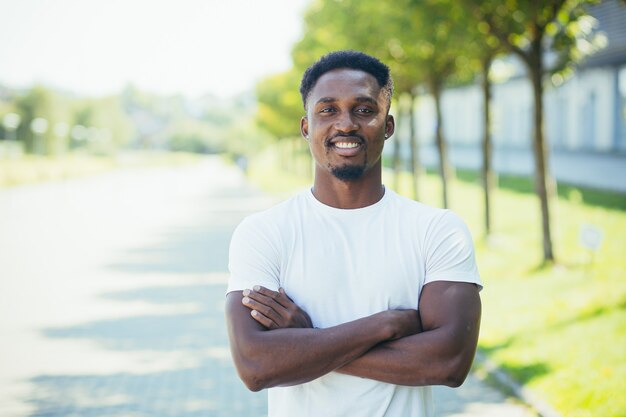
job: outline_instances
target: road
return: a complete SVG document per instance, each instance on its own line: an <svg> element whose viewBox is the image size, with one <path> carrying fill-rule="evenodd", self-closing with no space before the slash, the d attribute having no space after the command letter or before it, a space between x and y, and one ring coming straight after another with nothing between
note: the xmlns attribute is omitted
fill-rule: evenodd
<svg viewBox="0 0 626 417"><path fill-rule="evenodd" d="M266 405L266 393L249 393L238 379L230 359L223 317L229 235L245 215L277 202L248 185L239 171L215 158L194 166L119 170L93 177L19 187L0 191L0 415L6 416L106 416L127 417L264 416ZM472 376L461 389L436 388L438 417L507 416L529 417L534 415Z"/></svg>

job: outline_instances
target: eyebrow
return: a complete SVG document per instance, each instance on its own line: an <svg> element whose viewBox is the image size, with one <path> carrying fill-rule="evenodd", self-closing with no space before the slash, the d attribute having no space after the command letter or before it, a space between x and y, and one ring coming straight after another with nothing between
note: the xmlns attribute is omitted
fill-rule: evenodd
<svg viewBox="0 0 626 417"><path fill-rule="evenodd" d="M374 105L378 105L378 102L372 98L367 96L361 96L363 97L358 97L357 96L356 101L364 103L368 103Z"/></svg>
<svg viewBox="0 0 626 417"><path fill-rule="evenodd" d="M378 105L377 101L372 98L373 97L365 96L359 96L355 98L355 101L362 103L368 103L374 105ZM314 104L326 103L324 104L331 103L338 101L338 99L333 97L323 97L319 99L318 99L316 103Z"/></svg>

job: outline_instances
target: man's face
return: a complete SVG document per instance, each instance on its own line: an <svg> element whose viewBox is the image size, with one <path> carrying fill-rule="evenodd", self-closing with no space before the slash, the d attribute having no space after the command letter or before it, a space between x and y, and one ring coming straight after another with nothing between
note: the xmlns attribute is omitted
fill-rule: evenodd
<svg viewBox="0 0 626 417"><path fill-rule="evenodd" d="M316 164L316 175L330 174L341 181L357 181L374 166L380 168L380 161L386 134L391 137L394 127L393 117L387 115L388 101L374 77L363 71L351 69L336 69L323 74L310 92L307 102L307 116L301 120L301 129L303 136L309 140L311 152Z"/></svg>

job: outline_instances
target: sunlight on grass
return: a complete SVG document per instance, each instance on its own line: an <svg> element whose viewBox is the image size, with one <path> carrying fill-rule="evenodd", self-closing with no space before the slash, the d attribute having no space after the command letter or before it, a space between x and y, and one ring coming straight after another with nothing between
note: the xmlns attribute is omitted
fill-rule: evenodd
<svg viewBox="0 0 626 417"><path fill-rule="evenodd" d="M564 186L559 198L552 207L553 240L558 263L542 267L542 255L539 204L534 194L528 192L532 187L529 179L502 179L503 186L493 193L493 233L485 240L483 229L483 193L476 176L460 174L450 187L451 208L466 220L475 238L478 262L485 288L482 292L483 308L480 348L519 382L529 387L566 416L585 417L597 416L620 417L626 415L626 331L626 220L626 211L622 210L626 196L614 193L579 190ZM311 183L311 179L283 171L276 155L262 154L255 162L250 174L254 183L269 191L286 195ZM420 201L436 206L441 206L441 184L437 176L429 174L422 177L419 184ZM603 232L603 242L594 257L580 243L580 231L583 224L592 224ZM403 173L399 182L399 193L412 196L410 174ZM388 187L392 184L392 172L385 170L383 176ZM582 195L591 197L594 205L586 203Z"/></svg>

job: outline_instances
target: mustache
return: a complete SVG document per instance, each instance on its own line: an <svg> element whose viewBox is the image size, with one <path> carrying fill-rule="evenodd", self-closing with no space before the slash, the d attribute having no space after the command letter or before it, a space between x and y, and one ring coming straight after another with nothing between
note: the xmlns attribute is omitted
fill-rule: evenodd
<svg viewBox="0 0 626 417"><path fill-rule="evenodd" d="M327 146L331 146L334 139L339 137L354 138L358 138L361 144L365 143L365 139L362 135L354 133L352 134L339 132L339 133L327 138L325 141L325 145Z"/></svg>

